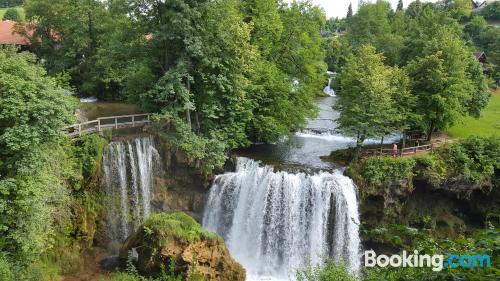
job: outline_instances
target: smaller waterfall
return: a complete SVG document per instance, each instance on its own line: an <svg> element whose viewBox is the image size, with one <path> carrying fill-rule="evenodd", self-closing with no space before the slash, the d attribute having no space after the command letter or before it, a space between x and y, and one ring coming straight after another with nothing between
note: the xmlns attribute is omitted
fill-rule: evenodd
<svg viewBox="0 0 500 281"><path fill-rule="evenodd" d="M109 236L113 241L124 242L128 235L137 228L143 219L149 216L151 209L150 202L154 179L160 170L160 159L158 151L155 148L151 137L145 137L132 140L112 142L107 146L103 156L103 165L104 177L106 188L106 204Z"/></svg>
<svg viewBox="0 0 500 281"><path fill-rule="evenodd" d="M323 172L312 175L301 173L275 172L271 166L260 166L259 162L246 158L238 157L236 172L219 175L211 188L203 219L204 227L221 235L225 240L232 255L246 268L249 280L294 280L295 270L309 264L317 264L327 257L344 261L353 272L360 270L360 240L358 232L359 218L355 186L351 180L339 173L331 173Z"/></svg>
<svg viewBox="0 0 500 281"><path fill-rule="evenodd" d="M328 95L333 97L334 95L335 97L335 92L332 88L331 90L331 83L333 79L334 78L330 77L328 79L328 85L324 88L323 92Z"/></svg>

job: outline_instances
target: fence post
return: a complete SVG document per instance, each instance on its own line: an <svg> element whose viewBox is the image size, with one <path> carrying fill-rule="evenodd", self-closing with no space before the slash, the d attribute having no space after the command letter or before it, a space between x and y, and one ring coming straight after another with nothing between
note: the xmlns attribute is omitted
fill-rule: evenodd
<svg viewBox="0 0 500 281"><path fill-rule="evenodd" d="M134 128L135 124L135 115L133 115L132 118L132 125Z"/></svg>
<svg viewBox="0 0 500 281"><path fill-rule="evenodd" d="M118 129L118 123L117 119L119 119L117 117L113 118L115 119L115 128Z"/></svg>
<svg viewBox="0 0 500 281"><path fill-rule="evenodd" d="M79 137L80 135L80 138L82 134L81 129L81 124L78 124Z"/></svg>
<svg viewBox="0 0 500 281"><path fill-rule="evenodd" d="M97 118L98 122L98 132L101 132L101 122L100 121L102 120L98 119Z"/></svg>

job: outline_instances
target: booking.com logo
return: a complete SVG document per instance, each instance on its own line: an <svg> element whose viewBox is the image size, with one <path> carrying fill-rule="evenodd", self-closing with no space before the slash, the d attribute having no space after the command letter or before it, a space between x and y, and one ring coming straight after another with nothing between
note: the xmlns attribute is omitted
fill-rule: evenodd
<svg viewBox="0 0 500 281"><path fill-rule="evenodd" d="M389 256L385 255L377 255L375 251L370 250L364 252L364 259L365 267L372 267L376 266L381 267L385 267L389 266L394 267L431 267L433 271L440 271L444 268L453 268L462 267L466 268L485 267L491 267L490 255L449 254L445 259L445 255L428 255L426 254L422 255L416 250L409 255L407 251L403 251L401 255L393 255Z"/></svg>

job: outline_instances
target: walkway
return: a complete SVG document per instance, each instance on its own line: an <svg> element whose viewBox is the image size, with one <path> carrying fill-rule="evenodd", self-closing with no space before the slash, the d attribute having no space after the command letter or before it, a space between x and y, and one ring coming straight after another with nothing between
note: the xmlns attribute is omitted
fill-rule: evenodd
<svg viewBox="0 0 500 281"><path fill-rule="evenodd" d="M94 120L85 122L71 125L67 127L63 128L63 130L68 132L69 136L72 138L77 138L82 136L86 134L99 133L106 129L116 129L138 127L146 125L151 123L150 117L153 114L149 113L145 113L143 114L124 115L118 116L101 117Z"/></svg>

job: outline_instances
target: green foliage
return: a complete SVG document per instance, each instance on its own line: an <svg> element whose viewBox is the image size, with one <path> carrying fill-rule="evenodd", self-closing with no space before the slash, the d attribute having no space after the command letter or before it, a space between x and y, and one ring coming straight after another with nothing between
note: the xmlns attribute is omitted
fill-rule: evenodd
<svg viewBox="0 0 500 281"><path fill-rule="evenodd" d="M37 63L33 55L25 53L17 53L11 49L2 49L0 53L0 153L2 160L0 167L0 252L7 252L16 269L16 277L25 275L27 280L42 280L41 278L28 276L39 276L38 272L54 272L53 267L41 263L33 264L43 254L50 251L61 226L70 216L69 204L70 200L69 191L80 184L81 176L73 155L73 148L69 140L61 135L60 128L72 120L74 100L61 89L54 80L46 76L45 70ZM47 280L54 280L51 276ZM41 275L54 276L48 274Z"/></svg>
<svg viewBox="0 0 500 281"><path fill-rule="evenodd" d="M425 280L439 281L442 280L479 280L483 281L490 280L494 280L498 273L498 268L499 262L495 258L498 254L498 249L499 243L498 239L499 231L496 229L488 229L476 231L473 235L469 235L466 237L461 236L454 240L446 239L442 240L433 238L429 233L427 229L420 229L410 228L399 225L390 225L388 228L378 229L376 231L390 240L398 242L393 244L397 249L411 251L417 250L422 254L440 254L446 257L450 254L465 253L473 255L476 254L485 254L491 256L492 268L445 268L440 272L435 272L428 268L394 268L390 267L382 268L372 268L366 270L364 280L370 281L381 280L393 281L402 280L416 281Z"/></svg>
<svg viewBox="0 0 500 281"><path fill-rule="evenodd" d="M14 276L11 269L11 266L8 261L4 256L0 254L0 280L5 281L14 281Z"/></svg>
<svg viewBox="0 0 500 281"><path fill-rule="evenodd" d="M201 160L203 166L202 170L208 173L215 169L222 167L226 159L226 147L216 134L214 134L210 137L206 137L195 134L182 119L172 114L167 113L158 117L158 123L155 129L160 136L166 141L176 146L186 153L190 158L194 159Z"/></svg>
<svg viewBox="0 0 500 281"><path fill-rule="evenodd" d="M364 161L361 174L365 181L371 185L379 186L388 185L392 183L404 180L412 182L413 174L413 169L415 166L415 160L410 158L382 157L373 157L375 158L370 158Z"/></svg>
<svg viewBox="0 0 500 281"><path fill-rule="evenodd" d="M395 157L375 157L362 160L357 163L351 163L348 169L348 173L357 183L369 188L372 187L379 187L388 188L393 183L400 181L406 181L411 188L414 177L426 181L432 185L438 187L443 184L457 180L463 180L471 184L469 193L475 188L492 188L498 181L498 177L500 158L500 144L498 138L492 137L488 138L482 137L472 137L455 142L449 146L445 146L435 149L431 154L405 158Z"/></svg>
<svg viewBox="0 0 500 281"><path fill-rule="evenodd" d="M23 4L24 0L0 0L0 7L12 7L21 6Z"/></svg>
<svg viewBox="0 0 500 281"><path fill-rule="evenodd" d="M8 9L7 9L3 16L3 20L20 21L21 21L21 17L17 9L15 8L10 8Z"/></svg>
<svg viewBox="0 0 500 281"><path fill-rule="evenodd" d="M470 137L453 144L447 152L446 158L445 158L451 170L456 176L464 178L475 185L481 186L486 185L491 182L496 173L500 172L500 140L495 137L488 138Z"/></svg>
<svg viewBox="0 0 500 281"><path fill-rule="evenodd" d="M60 128L73 119L72 113L75 103L73 99L64 93L62 89L58 88L53 80L47 77L44 69L36 62L36 58L32 54L24 53L17 54L14 49L5 49L0 51L0 105L0 156L5 159L5 164L15 165L9 162L14 155L17 163L21 155L30 153L31 149L40 145L60 134Z"/></svg>
<svg viewBox="0 0 500 281"><path fill-rule="evenodd" d="M481 10L480 14L484 17L489 20L500 20L500 3L497 1L494 2L489 4Z"/></svg>
<svg viewBox="0 0 500 281"><path fill-rule="evenodd" d="M143 223L142 230L147 237L154 237L159 240L154 243L160 243L167 242L163 239L168 239L172 237L190 242L204 238L217 238L216 234L206 231L191 217L184 213L181 212L177 213L159 213L153 214Z"/></svg>
<svg viewBox="0 0 500 281"><path fill-rule="evenodd" d="M79 138L76 145L76 149L75 153L79 160L82 166L82 176L88 183L96 179L96 177L101 169L101 165L102 157L104 149L107 144L107 140L102 137L98 135L91 134Z"/></svg>
<svg viewBox="0 0 500 281"><path fill-rule="evenodd" d="M340 112L340 116L337 120L340 129L345 135L357 137L357 146L359 147L365 139L381 137L391 132L405 129L407 120L410 116L408 106L412 105L412 100L407 89L408 83L408 78L402 70L396 67L388 67L383 64L383 56L376 53L375 48L369 45L364 45L348 61L340 75L340 88L337 93L338 99L334 107Z"/></svg>
<svg viewBox="0 0 500 281"><path fill-rule="evenodd" d="M335 262L331 260L326 260L322 266L318 266L310 268L302 269L297 272L296 277L298 281L354 281L358 280L355 275L348 271L345 265Z"/></svg>

